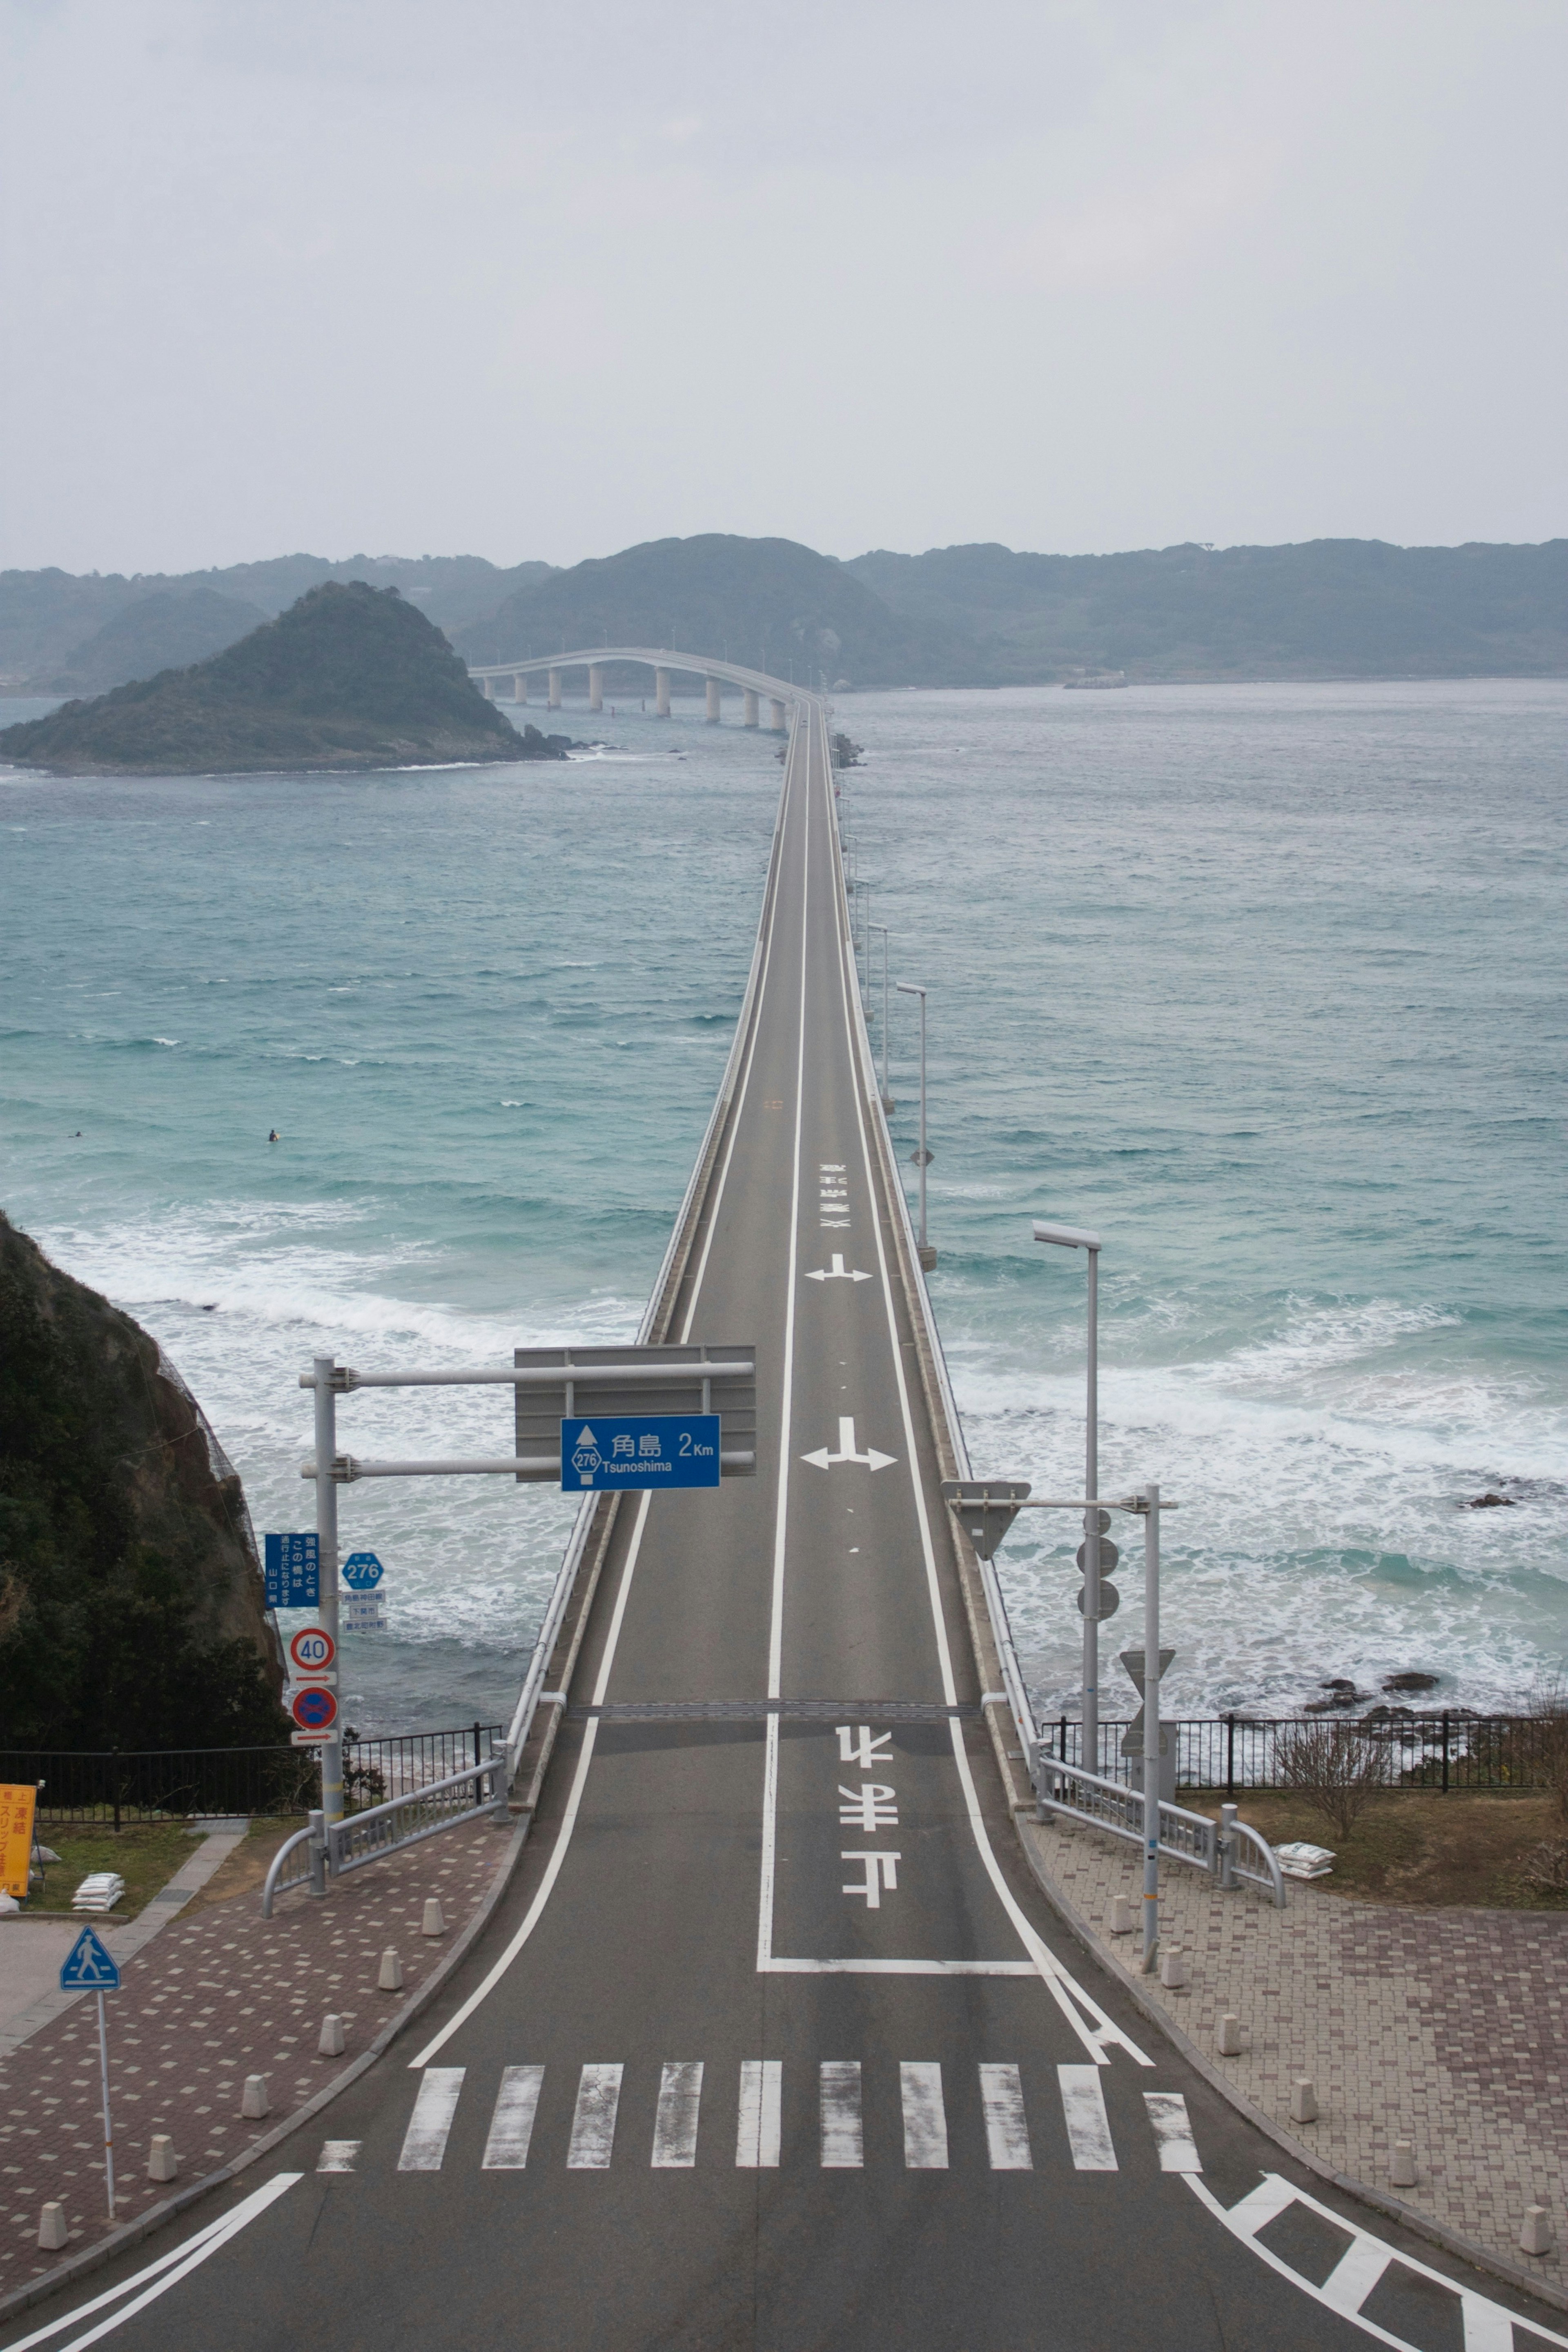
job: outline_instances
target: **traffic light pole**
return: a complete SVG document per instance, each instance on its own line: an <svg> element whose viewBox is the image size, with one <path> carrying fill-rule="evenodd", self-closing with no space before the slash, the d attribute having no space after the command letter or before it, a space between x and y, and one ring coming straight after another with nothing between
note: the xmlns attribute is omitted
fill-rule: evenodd
<svg viewBox="0 0 1568 2352"><path fill-rule="evenodd" d="M1142 1972L1151 1974L1156 1963L1159 1937L1159 1854L1161 1757L1159 1566L1160 1562L1160 1487L1152 1482L1143 1488L1145 1580L1144 1597L1143 1773L1143 1829Z"/></svg>
<svg viewBox="0 0 1568 2352"><path fill-rule="evenodd" d="M329 1634L340 1662L338 1527L338 1482L332 1472L337 1454L335 1429L335 1360L331 1355L313 1359L316 1516L320 1568L320 1622ZM322 1814L327 1833L341 1826L344 1817L342 1719L333 1721L331 1736L321 1748Z"/></svg>

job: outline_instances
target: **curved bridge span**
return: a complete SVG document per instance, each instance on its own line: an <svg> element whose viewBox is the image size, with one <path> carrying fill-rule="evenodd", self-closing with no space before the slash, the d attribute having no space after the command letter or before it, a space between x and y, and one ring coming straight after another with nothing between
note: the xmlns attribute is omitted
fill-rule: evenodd
<svg viewBox="0 0 1568 2352"><path fill-rule="evenodd" d="M763 699L770 704L769 722L772 731L785 733L794 705L814 699L807 688L726 659L641 646L600 646L495 664L469 666L469 673L490 699L510 698L522 705L529 701L529 679L546 678L549 709L561 709L563 677L567 671L587 671L590 710L603 709L605 668L613 664L636 664L653 670L657 716L670 717L670 681L673 673L697 676L706 680L707 719L710 724L721 720L722 689L727 685L742 692L744 726L760 727Z"/></svg>

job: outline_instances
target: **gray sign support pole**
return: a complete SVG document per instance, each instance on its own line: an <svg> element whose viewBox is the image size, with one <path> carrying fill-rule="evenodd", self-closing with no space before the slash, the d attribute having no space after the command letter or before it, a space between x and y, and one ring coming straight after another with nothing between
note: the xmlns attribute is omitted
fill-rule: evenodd
<svg viewBox="0 0 1568 2352"><path fill-rule="evenodd" d="M1093 1506L1084 1514L1083 1649L1081 1757L1083 1768L1097 1774L1101 1770L1099 1731L1099 1634L1100 1599L1100 1514L1098 1506L1098 1282L1099 1245L1088 1246L1088 1318L1086 1408L1086 1496Z"/></svg>
<svg viewBox="0 0 1568 2352"><path fill-rule="evenodd" d="M314 1411L316 1514L320 1559L320 1620L340 1653L337 1502L337 1482L331 1472L336 1457L334 1376L337 1369L332 1357L314 1358ZM342 1746L341 1721L321 1748L322 1810L328 1834L343 1821ZM341 1654L335 1688L342 1688Z"/></svg>
<svg viewBox="0 0 1568 2352"><path fill-rule="evenodd" d="M112 2137L107 2053L107 2036L104 1992L100 1988L97 1995L108 2209L109 2219L112 2221L116 2217Z"/></svg>
<svg viewBox="0 0 1568 2352"><path fill-rule="evenodd" d="M1142 1916L1142 1971L1150 1974L1156 1965L1159 1937L1159 1842L1161 1771L1160 1644L1159 1600L1160 1488L1152 1482L1144 1488L1145 1536L1143 1732L1143 1828L1144 1859Z"/></svg>

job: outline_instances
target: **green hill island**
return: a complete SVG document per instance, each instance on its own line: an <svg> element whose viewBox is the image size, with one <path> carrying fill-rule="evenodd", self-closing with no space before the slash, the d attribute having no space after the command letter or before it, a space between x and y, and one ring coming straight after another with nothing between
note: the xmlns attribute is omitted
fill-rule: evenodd
<svg viewBox="0 0 1568 2352"><path fill-rule="evenodd" d="M318 585L279 615L202 663L122 685L91 700L71 700L45 718L0 730L0 760L72 775L211 773L287 769L353 770L450 761L510 762L565 757L567 739L519 730L480 693L443 634L393 588L380 590L358 582Z"/></svg>

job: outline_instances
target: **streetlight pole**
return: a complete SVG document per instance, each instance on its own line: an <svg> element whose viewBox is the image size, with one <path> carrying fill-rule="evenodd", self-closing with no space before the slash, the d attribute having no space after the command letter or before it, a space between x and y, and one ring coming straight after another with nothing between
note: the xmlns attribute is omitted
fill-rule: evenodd
<svg viewBox="0 0 1568 2352"><path fill-rule="evenodd" d="M314 1358L314 1390L315 1477L320 1587L319 1616L336 1650L340 1651L338 1553L338 1486L332 1472L336 1454L334 1376L337 1369L332 1356ZM321 1749L322 1813L328 1832L341 1825L344 1815L342 1723L333 1723L331 1735Z"/></svg>
<svg viewBox="0 0 1568 2352"><path fill-rule="evenodd" d="M927 1166L930 1157L927 1142L926 987L921 984L896 983L897 992L917 996L920 1001L920 1098L918 1166L919 1170L919 1255L922 1270L931 1271L935 1255L931 1251L927 1233Z"/></svg>
<svg viewBox="0 0 1568 2352"><path fill-rule="evenodd" d="M1152 1482L1144 1487L1145 1528L1143 1735L1143 1831L1142 1970L1149 1974L1154 1967L1159 1937L1159 1842L1161 1777L1159 1562L1160 1540L1160 1488Z"/></svg>
<svg viewBox="0 0 1568 2352"><path fill-rule="evenodd" d="M1081 1762L1083 1769L1097 1773L1100 1770L1099 1731L1099 1633L1100 1593L1100 1512L1098 1507L1098 1261L1102 1241L1097 1233L1037 1219L1032 1229L1036 1242L1086 1251L1088 1261L1085 1497L1084 1542L1079 1558L1084 1581L1080 1602L1083 1617Z"/></svg>
<svg viewBox="0 0 1568 2352"><path fill-rule="evenodd" d="M882 1004L883 1034L882 1039L882 1078L881 1083L882 1108L886 1113L894 1108L890 1094L889 1081L889 929L885 924L868 925L868 967L869 963L871 932L880 931L884 940Z"/></svg>

